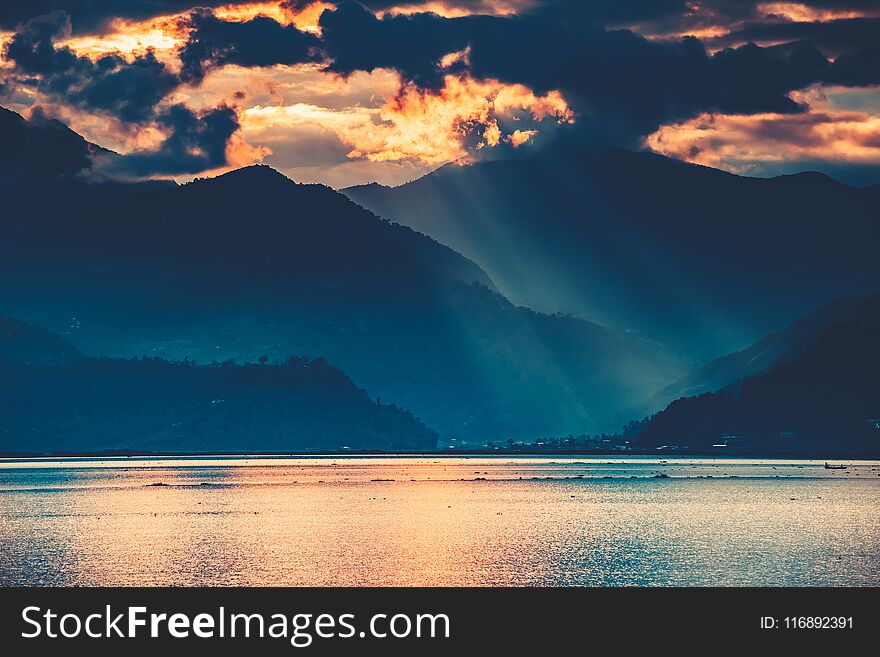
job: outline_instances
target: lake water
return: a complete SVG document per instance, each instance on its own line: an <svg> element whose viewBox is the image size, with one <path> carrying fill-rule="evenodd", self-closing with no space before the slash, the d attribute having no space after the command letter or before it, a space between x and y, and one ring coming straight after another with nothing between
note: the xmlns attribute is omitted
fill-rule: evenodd
<svg viewBox="0 0 880 657"><path fill-rule="evenodd" d="M880 585L880 463L847 461L847 470L825 470L822 462L789 460L544 457L423 457L328 457L33 459L0 460L0 585L562 585L777 585Z"/></svg>

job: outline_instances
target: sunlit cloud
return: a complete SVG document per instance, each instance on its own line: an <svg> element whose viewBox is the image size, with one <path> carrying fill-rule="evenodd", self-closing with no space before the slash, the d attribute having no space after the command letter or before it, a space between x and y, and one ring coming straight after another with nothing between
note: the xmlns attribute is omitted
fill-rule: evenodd
<svg viewBox="0 0 880 657"><path fill-rule="evenodd" d="M518 129L504 132L498 123L504 119L517 120L517 113L522 112L535 122L567 123L573 120L572 113L559 93L537 96L521 85L506 85L493 81L478 81L447 76L443 87L437 91L425 91L409 85L379 106L331 109L307 102L281 106L253 106L243 112L243 130L249 141L257 143L281 131L295 132L309 127L329 130L349 149L346 155L349 159L364 159L376 162L412 160L428 165L469 159L475 150L496 147L504 141L518 147L537 134L539 128Z"/></svg>
<svg viewBox="0 0 880 657"><path fill-rule="evenodd" d="M880 166L880 114L836 107L821 90L812 90L813 111L801 114L785 115L774 114L738 115L705 114L684 122L664 126L646 139L646 146L655 151L674 158L743 174L759 173L768 169L768 165L789 162L826 162L832 165L859 165Z"/></svg>
<svg viewBox="0 0 880 657"><path fill-rule="evenodd" d="M101 34L76 35L59 42L60 46L70 47L77 54L95 59L106 54L117 53L129 58L153 48L159 59L169 64L176 64L175 52L185 41L189 32L187 23L188 11L140 21L119 19L111 21ZM289 4L282 2L258 2L247 4L231 4L218 7L213 10L214 15L225 21L244 22L259 16L266 16L283 25L293 25L300 30L319 33L318 19L323 11L333 6L317 0L296 11ZM0 33L0 45L13 34Z"/></svg>
<svg viewBox="0 0 880 657"><path fill-rule="evenodd" d="M219 7L213 10L214 15L223 20L246 22L258 16L269 17L283 25L294 25L297 29L320 34L319 17L325 10L333 7L334 5L318 0L307 4L301 8L295 10L292 3L278 2L257 2L249 4L232 4Z"/></svg>
<svg viewBox="0 0 880 657"><path fill-rule="evenodd" d="M157 111L177 103L202 113L219 106L233 106L242 126L226 148L230 167L260 160L319 180L323 170L331 180L347 182L374 173L384 181L400 179L449 162L466 162L539 147L560 125L576 122L569 100L582 112L579 125L590 126L591 105L561 81L551 83L567 92L545 91L539 76L526 77L485 66L486 56L476 39L453 39L447 53L444 40L426 59L429 68L440 72L427 83L411 74L394 59L377 61L375 70L364 72L355 65L333 69L333 56L320 48L330 41L330 26L323 41L314 37L316 56L300 59L260 59L210 58L200 79L188 78L181 69L182 47L193 34L191 8L177 13L141 20L118 18L100 23L101 35L66 30L53 43L95 63L110 53L132 62L150 52L177 82L153 104ZM863 98L863 106L843 107L795 92L790 96L808 103L813 110L798 116L706 114L660 128L644 142L653 149L683 159L742 172L755 171L756 163L807 158L874 163L878 158L868 133L876 128L877 98ZM814 23L821 23L822 35L843 22L880 15L868 2L842 9L847 3L775 2L730 3L726 0L693 0L683 8L606 14L646 23L626 26L657 40L696 35L710 52L751 39L768 46ZM167 136L150 118L127 123L105 113L94 113L63 98L37 76L26 77L0 56L0 71L11 70L1 103L24 114L37 105L90 140L122 153L150 150ZM523 26L541 5L547 11L566 11L572 7L529 0L401 0L398 4L374 2L378 16L432 12L447 19L477 14L500 16L519 14ZM227 0L210 10L218 20L245 23L261 16L320 36L319 16L336 6L333 1L270 0L242 3ZM813 37L822 56L836 59L849 45L835 51ZM824 75L810 79L851 85L843 77ZM0 31L0 52L13 33ZM476 79L463 71L477 71L488 79ZM257 39L256 51L263 52L264 41ZM528 85L499 83L494 77ZM364 53L375 42L366 39ZM763 103L757 110L778 107Z"/></svg>
<svg viewBox="0 0 880 657"><path fill-rule="evenodd" d="M850 8L812 7L801 3L785 2L770 2L757 5L758 14L762 17L768 19L782 19L794 22L825 22L835 20L876 16L880 15L880 7L875 8L863 7L857 10Z"/></svg>
<svg viewBox="0 0 880 657"><path fill-rule="evenodd" d="M178 21L166 18L138 22L118 20L114 21L106 33L99 35L84 35L74 36L58 42L59 46L69 47L78 55L95 59L108 54L120 54L128 58L143 54L150 49L154 51L159 59L167 64L175 63L174 52L186 36Z"/></svg>
<svg viewBox="0 0 880 657"><path fill-rule="evenodd" d="M424 2L416 2L408 3L404 0L401 3L383 12L377 12L378 15L395 14L410 14L426 12L433 13L448 18L453 18L477 14L488 15L512 15L534 7L539 4L539 0L484 0L463 5L448 1L439 0Z"/></svg>
<svg viewBox="0 0 880 657"><path fill-rule="evenodd" d="M856 7L818 7L796 2L734 3L695 0L686 4L687 9L683 14L667 16L656 20L618 26L629 28L651 39L678 39L689 36L704 40L707 49L714 52L723 47L742 45L750 40L765 46L786 42L792 39L775 39L757 38L753 35L743 36L739 32L758 26L768 26L792 23L826 23L843 20L876 17L880 16L880 5L873 7L866 3Z"/></svg>
<svg viewBox="0 0 880 657"><path fill-rule="evenodd" d="M511 143L514 147L518 147L526 143L537 134L537 130L516 130L510 134L509 139Z"/></svg>

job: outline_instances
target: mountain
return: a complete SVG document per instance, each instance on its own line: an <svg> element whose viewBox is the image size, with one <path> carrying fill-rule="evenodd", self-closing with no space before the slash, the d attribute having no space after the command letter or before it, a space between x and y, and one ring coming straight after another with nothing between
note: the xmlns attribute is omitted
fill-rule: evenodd
<svg viewBox="0 0 880 657"><path fill-rule="evenodd" d="M742 380L769 369L778 364L795 358L814 343L821 333L831 327L850 321L868 312L880 303L880 292L869 295L845 298L836 301L797 321L783 330L769 334L745 349L719 358L678 379L655 394L641 409L649 412L664 407L670 402L679 398L696 396L702 393L718 391L736 384Z"/></svg>
<svg viewBox="0 0 880 657"><path fill-rule="evenodd" d="M173 360L194 359L199 362L285 358L290 353L322 355L346 372L360 387L411 410L445 439L452 435L476 443L615 428L623 405L647 396L686 371L681 358L649 341L571 316L538 313L508 302L476 264L414 230L385 221L325 186L296 184L269 167L251 167L184 185L126 185L63 181L22 183L0 195L0 202L12 210L0 217L0 312L58 331L73 324L68 339L86 353L128 358L145 354Z"/></svg>
<svg viewBox="0 0 880 657"><path fill-rule="evenodd" d="M23 323L14 319L0 316L0 363L15 364L41 364L64 363L79 360L83 357L75 347L59 335Z"/></svg>
<svg viewBox="0 0 880 657"><path fill-rule="evenodd" d="M449 164L411 183L392 188L372 184L343 190L349 197L377 214L425 233L479 263L510 300L546 311L566 310L610 326L636 332L701 362L738 350L817 307L845 295L867 293L880 286L880 263L873 246L880 238L876 209L880 203L880 187L854 189L815 172L763 180L744 177L643 152L581 150L554 148L533 156L465 165Z"/></svg>
<svg viewBox="0 0 880 657"><path fill-rule="evenodd" d="M188 362L171 362L160 359L82 359L54 364L24 365L0 361L0 452L38 453L128 450L171 452L194 451L279 451L361 449L412 450L434 449L438 436L407 411L392 405L379 405L354 385L343 372L320 359L291 358L283 365L237 365L197 366Z"/></svg>
<svg viewBox="0 0 880 657"><path fill-rule="evenodd" d="M29 121L12 111L0 106L0 141L3 145L0 155L0 187L23 179L44 178L81 173L91 168L93 157L99 153L110 154L107 150L89 142L59 121L46 118L39 113Z"/></svg>
<svg viewBox="0 0 880 657"><path fill-rule="evenodd" d="M799 453L811 452L842 453L880 453L880 326L880 294L845 304L846 314L820 331L816 337L770 369L718 392L677 400L645 423L631 440L636 448L646 449L663 446L702 451L714 449L722 452Z"/></svg>

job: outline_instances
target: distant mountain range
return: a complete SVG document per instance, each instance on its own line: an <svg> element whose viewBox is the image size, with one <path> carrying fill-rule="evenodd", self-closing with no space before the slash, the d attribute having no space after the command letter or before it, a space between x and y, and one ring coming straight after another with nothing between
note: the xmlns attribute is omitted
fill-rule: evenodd
<svg viewBox="0 0 880 657"><path fill-rule="evenodd" d="M9 211L0 221L0 312L62 333L85 353L127 358L144 355L208 363L232 358L252 362L264 355L273 360L293 353L325 356L373 395L392 400L413 412L445 439L454 436L474 442L616 428L619 409L632 398L643 398L686 371L686 363L670 351L645 340L574 317L538 313L509 303L477 265L420 233L380 219L324 185L297 185L268 167L251 167L181 186L160 182L127 186L119 183L90 184L75 178L21 182L0 195L0 200Z"/></svg>
<svg viewBox="0 0 880 657"><path fill-rule="evenodd" d="M840 299L795 322L783 330L769 334L743 350L726 355L692 371L664 388L643 404L642 410L651 410L663 407L671 401L684 397L690 397L731 387L735 389L742 380L794 359L813 346L821 334L831 328L855 320L874 311L880 304L880 294L874 294Z"/></svg>
<svg viewBox="0 0 880 657"><path fill-rule="evenodd" d="M766 347L778 351L775 363L760 373L740 380L721 390L675 401L644 424L631 439L638 449L651 449L663 446L694 451L751 452L785 452L880 453L880 293L858 299L846 300L796 324L773 339L762 341ZM759 359L764 354L756 347L740 354L742 363L749 352Z"/></svg>
<svg viewBox="0 0 880 657"><path fill-rule="evenodd" d="M769 179L747 178L646 153L571 150L555 148L530 157L465 165L449 164L413 182L392 189L374 184L342 190L353 200L384 217L423 232L479 263L511 300L550 312L561 309L656 340L695 360L706 361L736 350L841 296L870 292L880 286L880 263L875 246L880 240L880 187L854 189L815 172Z"/></svg>
<svg viewBox="0 0 880 657"><path fill-rule="evenodd" d="M794 451L865 448L874 442L876 296L844 299L808 316L829 299L880 289L876 213L878 189L853 189L816 174L757 181L645 154L619 152L551 153L526 159L447 167L399 189L371 185L345 191L385 219L325 186L296 184L269 167L255 166L183 185L161 180L123 182L98 178L88 166L97 148L55 121L25 121L9 112L0 116L0 129L17 144L0 169L0 315L17 318L0 320L0 449L81 451L87 449L264 450L360 448L427 449L455 438L468 446L617 431L629 420L664 411L628 430L639 447L779 451L778 441L797 435ZM576 314L533 311L524 302L546 309L571 308Z"/></svg>
<svg viewBox="0 0 880 657"><path fill-rule="evenodd" d="M294 357L281 364L197 366L189 362L171 362L156 358L126 360L85 358L60 337L6 318L0 318L0 452L41 453L123 450L169 452L204 451L284 451L357 449L422 450L436 448L437 435L408 412L392 404L375 403L340 370L320 358L312 360Z"/></svg>

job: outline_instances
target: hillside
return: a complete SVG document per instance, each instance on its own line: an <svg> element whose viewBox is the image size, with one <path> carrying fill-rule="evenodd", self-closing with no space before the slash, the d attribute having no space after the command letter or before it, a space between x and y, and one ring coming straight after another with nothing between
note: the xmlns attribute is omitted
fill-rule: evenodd
<svg viewBox="0 0 880 657"><path fill-rule="evenodd" d="M721 390L730 386L736 386L740 381L798 356L815 342L822 332L833 326L845 323L868 313L880 303L880 293L838 300L799 320L782 330L765 336L747 348L719 358L697 369L665 387L644 404L643 408L651 412L677 399Z"/></svg>
<svg viewBox="0 0 880 657"><path fill-rule="evenodd" d="M629 330L664 344L697 361L707 361L739 349L840 296L871 292L880 285L880 263L872 247L880 238L876 209L880 203L880 188L854 189L815 172L769 179L747 178L646 153L577 150L557 148L530 157L460 166L451 163L422 178L396 188L368 185L343 190L354 200L382 216L422 231L479 263L508 298L544 311L568 310L606 325Z"/></svg>
<svg viewBox="0 0 880 657"><path fill-rule="evenodd" d="M58 121L44 118L41 114L28 121L16 113L0 106L0 143L4 144L0 152L0 188L24 180L74 175L91 169L93 156L99 153L110 154L104 149L91 143Z"/></svg>
<svg viewBox="0 0 880 657"><path fill-rule="evenodd" d="M0 363L13 364L45 364L64 363L78 360L84 358L75 347L60 336L40 328L28 325L11 318L0 316Z"/></svg>
<svg viewBox="0 0 880 657"><path fill-rule="evenodd" d="M434 449L438 435L406 411L390 404L376 404L341 371L320 359L291 358L284 365L199 365L146 358L133 360L87 359L50 365L17 365L0 362L0 451L37 453L125 450L169 452L206 451L248 452L359 449L413 450Z"/></svg>
<svg viewBox="0 0 880 657"><path fill-rule="evenodd" d="M633 440L635 447L646 449L664 445L699 451L715 449L724 452L835 452L839 453L880 452L880 341L880 297L874 296L851 316L822 330L811 344L763 373L746 379L722 391L678 400L646 422Z"/></svg>
<svg viewBox="0 0 880 657"><path fill-rule="evenodd" d="M0 312L59 332L74 324L67 337L85 353L130 358L144 354L175 360L280 359L290 354L320 354L344 370L360 387L409 409L443 436L482 442L615 428L620 408L655 391L686 371L683 360L651 342L574 317L540 313L514 305L494 290L492 282L474 263L425 236L379 218L324 185L299 185L267 167L251 167L181 186L158 183L140 185L30 182L0 195L9 212L0 219Z"/></svg>

